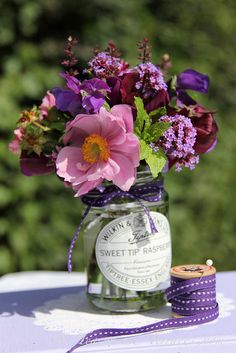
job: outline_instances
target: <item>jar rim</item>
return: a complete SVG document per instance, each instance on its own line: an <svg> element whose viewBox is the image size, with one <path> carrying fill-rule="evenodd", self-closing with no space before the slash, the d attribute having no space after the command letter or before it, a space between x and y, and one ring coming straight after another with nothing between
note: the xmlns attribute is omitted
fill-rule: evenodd
<svg viewBox="0 0 236 353"><path fill-rule="evenodd" d="M127 209L131 210L133 209L140 208L140 206L137 201L131 199L127 198L119 199L114 198L114 200L110 202L110 203L103 207L92 206L91 211L93 210L100 213L100 212L113 211L118 211L124 208ZM159 181L163 181L164 179L163 175L159 174L157 178L153 178L152 174L151 174L150 170L140 170L138 171L137 172L137 177L135 182L133 185L139 186L144 185L153 181L154 180ZM151 206L156 206L156 205L166 201L167 198L168 200L168 195L165 189L163 189L162 194L159 201L151 202L151 203L147 201L143 200L142 201L143 205L147 208ZM107 186L112 185L112 183L111 182L107 182L103 184ZM94 197L96 197L96 194L94 194ZM92 193L90 195L93 197Z"/></svg>
<svg viewBox="0 0 236 353"><path fill-rule="evenodd" d="M159 173L157 177L155 178L153 177L151 172L150 169L145 169L147 170L137 170L136 179L133 185L133 186L137 184L138 183L146 182L150 182L154 180L159 181L164 181L164 177L162 173ZM110 181L105 181L102 185L109 186L114 184Z"/></svg>

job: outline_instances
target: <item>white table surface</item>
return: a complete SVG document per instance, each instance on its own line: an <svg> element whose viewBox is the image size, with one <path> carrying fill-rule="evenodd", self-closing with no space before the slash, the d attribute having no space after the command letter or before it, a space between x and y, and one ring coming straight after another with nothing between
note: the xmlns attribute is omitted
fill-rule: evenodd
<svg viewBox="0 0 236 353"><path fill-rule="evenodd" d="M86 277L84 273L77 273L38 271L7 274L0 278L0 353L65 353L70 348L83 336L95 328L110 327L133 327L151 323L171 316L170 307L166 306L159 312L153 312L125 315L102 315L90 306L86 299L85 291ZM165 331L100 342L80 348L76 353L83 352L91 352L154 353L236 353L236 297L234 287L236 280L236 272L217 273L217 282L218 300L220 307L220 317L213 322L206 324L183 329Z"/></svg>
<svg viewBox="0 0 236 353"><path fill-rule="evenodd" d="M70 273L61 271L24 271L26 272L11 273L0 277L0 292L8 292L28 290L37 289L42 289L74 286L82 285L82 286L86 285L86 273L74 272Z"/></svg>

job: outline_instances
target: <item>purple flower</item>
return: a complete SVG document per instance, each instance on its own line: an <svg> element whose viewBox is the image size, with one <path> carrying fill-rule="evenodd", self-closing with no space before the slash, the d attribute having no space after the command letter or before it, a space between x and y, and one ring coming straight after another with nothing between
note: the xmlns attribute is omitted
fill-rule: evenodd
<svg viewBox="0 0 236 353"><path fill-rule="evenodd" d="M180 115L176 114L175 116L168 116L166 115L160 118L160 121L169 122L171 123L171 125L161 138L158 144L163 149L169 160L171 165L176 164L176 171L180 171L184 165L187 168L193 169L198 162L199 157L195 155L194 144L195 146L197 132L192 123L190 118Z"/></svg>
<svg viewBox="0 0 236 353"><path fill-rule="evenodd" d="M164 80L164 78L163 74L159 68L150 62L146 63L144 63L140 64L134 68L139 74L139 79L137 83L136 81L135 87L137 90L141 90L142 93L144 98L146 98L153 94L153 91L165 90L166 91L167 90L167 86Z"/></svg>
<svg viewBox="0 0 236 353"><path fill-rule="evenodd" d="M177 172L179 172L181 171L183 166L190 169L191 170L195 169L196 164L200 163L199 162L199 156L197 155L189 155L183 159L180 159L180 160L176 162L175 167Z"/></svg>
<svg viewBox="0 0 236 353"><path fill-rule="evenodd" d="M80 85L79 89L82 96L82 105L84 109L85 109L87 113L96 113L98 112L105 101L105 96L109 91L110 93L110 87L103 80L96 78L94 78L90 80L84 80L82 84Z"/></svg>
<svg viewBox="0 0 236 353"><path fill-rule="evenodd" d="M203 93L208 93L209 83L209 77L206 75L196 71L192 69L188 69L184 71L177 77L177 90L186 90L188 89Z"/></svg>
<svg viewBox="0 0 236 353"><path fill-rule="evenodd" d="M122 98L120 90L121 86L121 79L111 76L106 79L106 81L110 89L110 93L108 94L109 104L111 106L113 106L117 104L121 104L122 102Z"/></svg>
<svg viewBox="0 0 236 353"><path fill-rule="evenodd" d="M154 142L151 142L149 145L155 153L158 152L159 148Z"/></svg>
<svg viewBox="0 0 236 353"><path fill-rule="evenodd" d="M178 90L176 90L177 96L177 105L180 107L184 106L182 105L188 106L197 104L197 102L187 94L185 90L176 89Z"/></svg>
<svg viewBox="0 0 236 353"><path fill-rule="evenodd" d="M134 106L134 97L141 97L144 103L145 109L149 112L163 106L167 105L169 101L169 95L166 89L166 85L164 81L163 76L161 72L158 68L152 65L153 75L150 75L151 72L149 71L146 76L141 78L139 73L133 69L132 69L122 77L120 85L120 91L122 103ZM165 89L161 89L162 86ZM107 80L109 85L108 78ZM159 80L160 86L158 83Z"/></svg>
<svg viewBox="0 0 236 353"><path fill-rule="evenodd" d="M27 152L22 152L21 156L20 157L20 168L22 173L27 176L41 175L48 174L54 172L55 172L55 166L52 161L51 158L46 156L42 154L39 156L35 154L32 154L28 155Z"/></svg>
<svg viewBox="0 0 236 353"><path fill-rule="evenodd" d="M127 63L119 57L115 57L106 52L99 52L94 58L89 61L89 68L97 78L106 78L111 76L118 77L118 76L123 74L128 67L128 63Z"/></svg>
<svg viewBox="0 0 236 353"><path fill-rule="evenodd" d="M56 99L56 106L58 110L69 112L73 117L80 113L82 108L88 113L97 113L103 104L105 100L105 96L110 90L109 86L104 81L97 78L94 78L90 80L84 80L82 84L80 84L79 80L73 76L63 73L60 75L66 79L68 89L63 89L58 87L53 89L52 92Z"/></svg>
<svg viewBox="0 0 236 353"><path fill-rule="evenodd" d="M178 105L182 105L182 103L188 106L196 104L196 101L189 96L186 92L185 90L192 90L203 93L208 93L209 83L209 77L206 75L196 71L192 69L188 69L184 71L177 77L177 86L176 88L178 100Z"/></svg>
<svg viewBox="0 0 236 353"><path fill-rule="evenodd" d="M79 86L80 82L79 81L76 77L72 76L67 73L61 73L60 75L66 80L66 84L68 89L64 89L57 87L52 90L54 97L55 95L56 101L56 108L59 110L63 111L68 112L74 117L79 113L81 112L82 105L82 101L81 96L79 93Z"/></svg>
<svg viewBox="0 0 236 353"><path fill-rule="evenodd" d="M53 95L55 96L56 102L56 108L59 110L63 111L68 112L74 117L81 112L82 104L81 105L82 102L80 94L76 94L72 91L67 89L64 89L57 87L52 90Z"/></svg>
<svg viewBox="0 0 236 353"><path fill-rule="evenodd" d="M71 90L76 94L80 93L79 92L79 87L80 83L78 79L76 77L72 76L67 73L61 73L60 76L62 77L66 80L67 86L67 87Z"/></svg>

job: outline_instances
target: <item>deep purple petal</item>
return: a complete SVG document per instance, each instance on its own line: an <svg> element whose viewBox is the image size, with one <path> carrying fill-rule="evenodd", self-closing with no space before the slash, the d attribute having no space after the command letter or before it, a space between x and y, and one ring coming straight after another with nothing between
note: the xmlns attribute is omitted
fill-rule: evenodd
<svg viewBox="0 0 236 353"><path fill-rule="evenodd" d="M97 99L103 98L101 99L105 100L105 98L104 94L98 91L97 91L95 92L94 92L92 96Z"/></svg>
<svg viewBox="0 0 236 353"><path fill-rule="evenodd" d="M51 159L43 155L37 156L39 155L33 154L29 155L26 153L22 152L20 159L20 168L22 173L27 176L42 175L51 173L55 171L55 167L52 163Z"/></svg>
<svg viewBox="0 0 236 353"><path fill-rule="evenodd" d="M189 96L184 90L177 90L177 105L181 106L183 104L187 106L191 105L195 105L196 103L196 101Z"/></svg>
<svg viewBox="0 0 236 353"><path fill-rule="evenodd" d="M67 111L74 117L78 114L81 113L82 106L81 101L81 99L77 99L79 100L72 100L68 105Z"/></svg>
<svg viewBox="0 0 236 353"><path fill-rule="evenodd" d="M207 93L208 92L209 82L209 77L206 75L196 71L192 69L188 69L184 71L177 77L177 90L181 89L182 90L186 90L188 89L196 91L203 93Z"/></svg>
<svg viewBox="0 0 236 353"><path fill-rule="evenodd" d="M110 106L117 105L115 104L120 104L122 103L122 99L120 90L121 84L121 80L115 77L108 77L107 80L107 82L110 88L111 89L109 94L108 95L109 102Z"/></svg>
<svg viewBox="0 0 236 353"><path fill-rule="evenodd" d="M145 108L147 112L150 112L160 107L166 106L168 104L169 100L169 95L167 91L163 90L159 90L155 95L155 96L150 99L147 103L145 101Z"/></svg>
<svg viewBox="0 0 236 353"><path fill-rule="evenodd" d="M108 85L103 80L96 78L94 78L90 80L84 80L82 84L80 86L80 90L83 90L90 94L91 94L96 91L104 90L110 92L110 89Z"/></svg>
<svg viewBox="0 0 236 353"><path fill-rule="evenodd" d="M72 90L75 94L78 94L79 92L79 85L80 83L78 79L77 78L66 73L61 73L60 76L62 76L67 82L67 87Z"/></svg>
<svg viewBox="0 0 236 353"><path fill-rule="evenodd" d="M72 91L60 88L54 88L52 91L53 95L55 96L56 102L56 108L63 111L67 111L67 108L69 104L71 101L76 99L78 97Z"/></svg>
<svg viewBox="0 0 236 353"><path fill-rule="evenodd" d="M86 96L83 98L82 105L84 109L88 112L93 113L97 113L101 107L104 103L105 100L104 95L103 95L98 92L92 96Z"/></svg>
<svg viewBox="0 0 236 353"><path fill-rule="evenodd" d="M98 91L100 90L104 90L110 92L110 88L105 81L102 80L97 78L95 78L89 81L92 81L92 84L94 88Z"/></svg>
<svg viewBox="0 0 236 353"><path fill-rule="evenodd" d="M100 110L100 109L103 105L105 100L104 97L96 97L95 95L91 97L90 101L94 109L94 112L96 112Z"/></svg>
<svg viewBox="0 0 236 353"><path fill-rule="evenodd" d="M74 116L75 116L80 112L81 106L81 96L76 94L70 90L68 90L60 88L55 88L51 91L55 97L56 101L56 108L59 110L63 111L67 111Z"/></svg>
<svg viewBox="0 0 236 353"><path fill-rule="evenodd" d="M90 81L91 80L84 80L82 84L81 84L79 88L81 92L81 90L82 90L88 93L89 94L93 94L94 90L92 85Z"/></svg>

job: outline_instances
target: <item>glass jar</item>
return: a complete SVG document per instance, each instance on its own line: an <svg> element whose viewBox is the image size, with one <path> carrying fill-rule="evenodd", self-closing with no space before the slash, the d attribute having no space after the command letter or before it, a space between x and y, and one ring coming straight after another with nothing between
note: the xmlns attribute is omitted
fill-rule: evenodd
<svg viewBox="0 0 236 353"><path fill-rule="evenodd" d="M129 198L123 199L119 198L113 199L106 207L92 207L85 222L84 237L85 255L88 281L87 294L91 303L100 309L113 312L136 312L157 308L165 304L164 291L169 285L169 273L171 265L171 243L168 216L168 193L163 189L159 201L155 202L141 201L143 205L148 211L157 229L157 233L151 234L150 221L139 202ZM154 180L149 171L138 172L137 180L135 186L144 187ZM161 175L158 180L164 180Z"/></svg>

